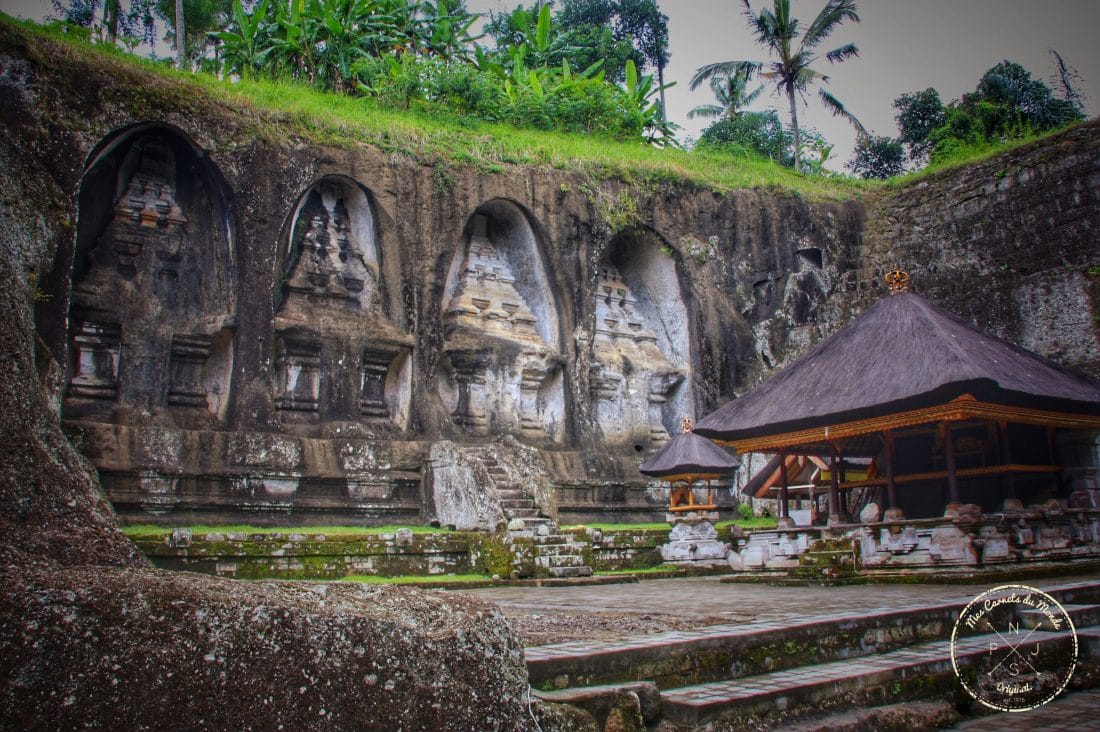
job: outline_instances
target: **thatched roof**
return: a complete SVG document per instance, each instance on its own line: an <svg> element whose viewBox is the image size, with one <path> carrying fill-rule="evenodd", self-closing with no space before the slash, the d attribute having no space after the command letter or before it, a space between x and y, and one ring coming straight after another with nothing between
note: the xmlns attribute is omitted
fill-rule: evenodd
<svg viewBox="0 0 1100 732"><path fill-rule="evenodd" d="M690 431L686 431L672 437L666 445L639 466L639 471L645 475L666 480L698 480L715 479L730 475L740 466L739 461L711 441Z"/></svg>
<svg viewBox="0 0 1100 732"><path fill-rule="evenodd" d="M901 293L884 297L847 326L828 337L795 362L697 423L696 433L717 440L731 442L880 417L945 404L967 393L980 402L1073 414L1100 415L1100 383L1067 370L1031 352L981 331L916 294Z"/></svg>

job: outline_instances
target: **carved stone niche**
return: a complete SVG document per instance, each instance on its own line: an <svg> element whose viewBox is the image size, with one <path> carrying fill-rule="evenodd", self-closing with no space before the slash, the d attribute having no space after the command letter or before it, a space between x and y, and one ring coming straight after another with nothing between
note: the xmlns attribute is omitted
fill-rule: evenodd
<svg viewBox="0 0 1100 732"><path fill-rule="evenodd" d="M156 421L199 427L211 420L197 408L223 418L232 356L232 338L222 333L232 321L231 278L233 255L219 176L205 157L180 134L167 129L151 128L124 134L102 145L103 151L85 175L81 185L68 321L72 340L69 365L70 383L62 409L66 419L124 420L136 412ZM109 409L84 400L88 398L115 402Z"/></svg>
<svg viewBox="0 0 1100 732"><path fill-rule="evenodd" d="M367 418L389 420L402 429L407 427L410 393L411 359L407 348L369 347L362 354L362 375L359 402L360 413Z"/></svg>
<svg viewBox="0 0 1100 732"><path fill-rule="evenodd" d="M212 335L202 334L175 334L172 338L170 353L170 368L167 403L171 406L201 409L223 418L228 399L229 380L232 368L232 332L226 329Z"/></svg>
<svg viewBox="0 0 1100 732"><path fill-rule="evenodd" d="M288 249L284 307L292 308L313 305L346 307L354 310L363 307L377 307L379 303L378 276L379 266L373 213L365 193L354 182L341 178L329 178L318 183L307 193L295 215Z"/></svg>
<svg viewBox="0 0 1100 732"><path fill-rule="evenodd" d="M73 338L74 366L68 392L71 397L94 399L113 400L117 397L118 387L121 329L118 324L100 324L84 321L78 323Z"/></svg>
<svg viewBox="0 0 1100 732"><path fill-rule="evenodd" d="M691 415L689 326L674 259L662 253L660 240L648 230L623 233L612 242L605 260L601 263L594 294L595 334L592 343L590 386L596 420L605 438L612 443L646 443L657 447L669 439L669 430L680 416Z"/></svg>
<svg viewBox="0 0 1100 732"><path fill-rule="evenodd" d="M457 387L457 402L452 412L454 422L476 436L489 434L490 421L487 406L487 394L486 389L489 353L481 351L469 351L455 350L447 353L450 369L451 379Z"/></svg>
<svg viewBox="0 0 1100 732"><path fill-rule="evenodd" d="M511 202L496 199L480 207L467 224L465 241L455 255L445 289L443 316L445 340L439 385L440 393L456 424L472 435L487 434L490 429L508 432L533 442L558 441L564 436L565 419L563 377L557 307L544 272L538 243L527 217Z"/></svg>
<svg viewBox="0 0 1100 732"><path fill-rule="evenodd" d="M275 404L278 409L296 412L317 412L319 404L321 361L321 350L320 341L315 337L307 334L283 333L277 335L276 356L276 385Z"/></svg>

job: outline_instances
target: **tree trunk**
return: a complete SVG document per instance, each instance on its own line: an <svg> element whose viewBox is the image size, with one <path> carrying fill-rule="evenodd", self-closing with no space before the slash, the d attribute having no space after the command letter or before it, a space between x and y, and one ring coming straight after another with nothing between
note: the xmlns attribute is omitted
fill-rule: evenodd
<svg viewBox="0 0 1100 732"><path fill-rule="evenodd" d="M176 56L176 66L181 70L187 68L186 49L186 33L183 0L175 0L175 34Z"/></svg>
<svg viewBox="0 0 1100 732"><path fill-rule="evenodd" d="M662 122L667 125L667 109L664 82L664 65L659 60L657 66L659 88L661 107Z"/></svg>
<svg viewBox="0 0 1100 732"><path fill-rule="evenodd" d="M104 4L104 23L108 42L113 44L117 37L119 21L120 5L120 0L106 0Z"/></svg>
<svg viewBox="0 0 1100 732"><path fill-rule="evenodd" d="M795 93L793 86L787 86L787 94L789 103L792 127L794 151L794 169L800 171L800 147L801 145L797 114L797 109Z"/></svg>

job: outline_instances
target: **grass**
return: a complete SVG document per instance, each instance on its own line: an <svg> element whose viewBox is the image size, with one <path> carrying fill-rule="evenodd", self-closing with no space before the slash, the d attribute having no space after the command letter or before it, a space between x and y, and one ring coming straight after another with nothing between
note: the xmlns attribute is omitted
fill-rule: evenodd
<svg viewBox="0 0 1100 732"><path fill-rule="evenodd" d="M673 565L660 565L656 566L629 569L601 570L593 573L598 576L624 576L635 575L658 574L665 574L674 573L678 571L677 567Z"/></svg>
<svg viewBox="0 0 1100 732"><path fill-rule="evenodd" d="M371 535L396 532L399 528L406 528L417 534L448 533L448 529L425 526L381 526L377 527L357 526L317 526L295 527L262 527L242 524L232 525L200 525L181 527L169 527L150 524L136 524L123 527L123 532L129 537L169 535L176 528L189 529L193 535L202 535L213 533L272 534L270 533L337 536L352 535Z"/></svg>
<svg viewBox="0 0 1100 732"><path fill-rule="evenodd" d="M446 575L405 575L388 577L372 575L349 575L344 577L339 581L354 582L366 584L388 584L401 585L438 584L442 583L453 584L490 582L491 578L487 575L477 574L450 574Z"/></svg>
<svg viewBox="0 0 1100 732"><path fill-rule="evenodd" d="M0 22L0 42L17 44L21 35L33 58L60 75L82 76L84 65L120 81L111 99L146 116L181 109L193 115L218 114L234 121L237 139L219 138L218 145L250 144L257 138L284 145L291 136L348 149L370 144L389 154L404 156L420 163L471 166L484 173L515 165L571 171L593 180L618 179L644 187L666 183L686 183L721 192L746 189L765 189L821 200L849 200L870 184L846 178L804 176L768 160L702 152L655 148L642 142L623 142L600 137L521 129L463 118L432 116L382 107L364 98L323 93L295 83L262 80L231 83L203 73L188 73L99 44L88 43L72 34L5 17Z"/></svg>

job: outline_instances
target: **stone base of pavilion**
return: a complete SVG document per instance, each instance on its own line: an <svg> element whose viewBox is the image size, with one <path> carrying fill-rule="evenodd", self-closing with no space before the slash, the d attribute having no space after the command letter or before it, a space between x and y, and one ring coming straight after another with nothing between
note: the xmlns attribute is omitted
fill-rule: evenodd
<svg viewBox="0 0 1100 732"><path fill-rule="evenodd" d="M1047 504L993 513L954 510L943 517L756 531L741 539L727 558L732 569L739 572L786 570L809 576L818 568L824 580L842 574L872 573L878 570L928 570L938 568L1008 568L1035 562L1100 560L1100 508L1072 506L1069 502L1051 502Z"/></svg>
<svg viewBox="0 0 1100 732"><path fill-rule="evenodd" d="M718 519L718 512L704 511L691 511L666 514L666 520L673 525L669 538L669 542L659 547L659 552L666 563L704 567L725 566L730 550L730 544L718 542L718 532L714 524Z"/></svg>

